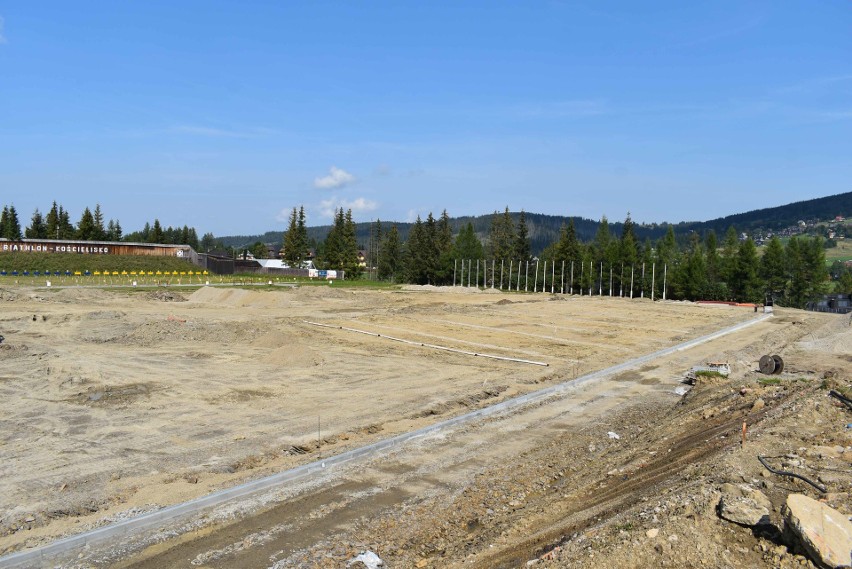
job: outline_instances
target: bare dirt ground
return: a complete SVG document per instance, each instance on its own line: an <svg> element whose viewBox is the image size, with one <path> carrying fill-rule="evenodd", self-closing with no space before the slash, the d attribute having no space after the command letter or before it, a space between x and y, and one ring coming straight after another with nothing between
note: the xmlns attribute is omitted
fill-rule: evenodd
<svg viewBox="0 0 852 569"><path fill-rule="evenodd" d="M265 292L206 288L182 298L180 293L125 294L93 290L1 290L0 392L5 405L0 420L0 551L8 553L350 449L644 354L755 316L746 309L637 300L416 289L404 291L337 290L327 287ZM782 310L769 321L530 408L447 432L364 464L331 473L323 483L271 493L239 511L225 508L150 540L89 553L70 565L142 567L343 567L362 551L372 550L390 567L656 566L761 567L809 562L770 532L763 536L719 519L715 512L720 484L733 481L759 483L778 509L789 491L817 494L802 483L768 474L754 458L760 452L830 485L832 505L849 515L850 417L825 396L828 387L848 388L852 333L845 318ZM477 358L304 323L306 319L460 349L545 362L551 367ZM702 381L684 396L679 381L689 367L712 359L731 362L731 378ZM778 385L763 385L754 368L764 353L781 353L789 364ZM739 448L742 421L749 422L749 442Z"/></svg>

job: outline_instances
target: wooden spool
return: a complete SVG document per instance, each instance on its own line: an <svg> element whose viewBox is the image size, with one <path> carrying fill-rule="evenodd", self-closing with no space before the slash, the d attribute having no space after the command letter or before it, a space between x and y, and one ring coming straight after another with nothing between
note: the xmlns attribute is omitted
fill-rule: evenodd
<svg viewBox="0 0 852 569"><path fill-rule="evenodd" d="M778 355L773 355L772 358L775 364L775 368L773 372L776 375L781 374L784 368L784 362L782 358Z"/></svg>
<svg viewBox="0 0 852 569"><path fill-rule="evenodd" d="M771 375L775 373L776 365L776 361L771 355L765 355L760 358L759 362L759 366L760 372L766 375Z"/></svg>

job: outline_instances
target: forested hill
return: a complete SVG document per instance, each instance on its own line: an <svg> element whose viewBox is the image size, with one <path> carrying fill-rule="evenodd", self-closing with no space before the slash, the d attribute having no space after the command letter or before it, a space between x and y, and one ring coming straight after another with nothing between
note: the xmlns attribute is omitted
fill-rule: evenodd
<svg viewBox="0 0 852 569"><path fill-rule="evenodd" d="M558 238L562 225L569 223L569 217L530 213L525 213L532 251L539 252ZM470 222L473 226L475 231L484 243L487 238L494 213L485 215L450 218L450 224L455 234ZM282 244L283 231L271 231L257 236L231 236L218 238L225 246L245 247L257 242ZM579 239L586 241L593 239L600 221L577 217L573 217ZM666 233L668 225L654 225L636 226L636 232L640 239L647 237L655 239ZM370 242L370 231L372 227L375 232L375 221L356 223L356 234L359 245L366 248ZM402 240L406 241L413 223L405 222L391 222L381 221L382 233L387 231L395 224ZM325 239L331 225L307 227L309 240L319 242ZM610 222L610 231L616 235L621 235L623 221ZM516 225L521 212L511 212L511 218Z"/></svg>
<svg viewBox="0 0 852 569"><path fill-rule="evenodd" d="M852 192L847 192L830 196L736 214L703 222L693 222L681 223L674 226L676 233L687 233L691 231L696 231L702 234L712 229L719 235L723 234L732 224L739 232L751 232L758 229L766 229L775 231L791 226L796 225L798 221L821 220L834 219L838 214L847 217L852 217Z"/></svg>
<svg viewBox="0 0 852 569"><path fill-rule="evenodd" d="M676 235L683 236L693 231L703 234L712 229L720 236L732 225L739 231L751 232L757 229L775 230L794 225L800 220L833 219L837 214L852 218L852 192L736 214L703 222L683 222L672 225ZM569 222L570 217L530 213L525 213L533 253L537 253L558 239L561 226ZM257 242L281 244L284 231L270 231L261 235L249 236L229 236L218 239L226 246L243 247ZM454 233L469 222L473 224L474 229L483 242L487 238L494 212L486 215L457 217L450 220ZM599 221L578 217L573 217L578 236L583 241L592 241L599 225ZM664 235L668 228L668 223L635 225L636 236L641 240L648 238L655 240ZM357 238L360 245L366 248L370 242L370 230L374 223L362 222L356 224ZM307 227L309 239L316 242L324 241L331 225ZM610 232L617 236L621 235L623 220L611 220L609 222ZM395 222L402 239L406 240L412 223ZM395 223L382 221L382 230L386 231ZM519 212L512 212L511 218L517 224Z"/></svg>

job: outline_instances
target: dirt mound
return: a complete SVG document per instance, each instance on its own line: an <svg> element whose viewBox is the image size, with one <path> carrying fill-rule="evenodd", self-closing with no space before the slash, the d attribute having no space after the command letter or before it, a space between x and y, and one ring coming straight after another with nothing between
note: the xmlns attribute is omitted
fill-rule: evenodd
<svg viewBox="0 0 852 569"><path fill-rule="evenodd" d="M192 302L206 303L227 306L237 306L247 296L248 291L242 289L226 288L202 287L190 295L188 300Z"/></svg>
<svg viewBox="0 0 852 569"><path fill-rule="evenodd" d="M6 289L0 289L0 301L4 301L13 302L19 300L20 296L13 291Z"/></svg>
<svg viewBox="0 0 852 569"><path fill-rule="evenodd" d="M834 354L852 354L852 328L845 319L830 327L835 329L832 334L826 331L829 335L821 337L810 336L808 340L804 340L796 343L796 347L805 351L811 352L816 351Z"/></svg>
<svg viewBox="0 0 852 569"><path fill-rule="evenodd" d="M226 307L267 309L284 307L293 300L289 293L290 289L262 290L257 290L234 288L203 287L189 296L188 301Z"/></svg>
<svg viewBox="0 0 852 569"><path fill-rule="evenodd" d="M146 299L154 301L169 302L183 302L188 301L186 297L178 293L166 290L158 290L156 291L152 291L145 294Z"/></svg>

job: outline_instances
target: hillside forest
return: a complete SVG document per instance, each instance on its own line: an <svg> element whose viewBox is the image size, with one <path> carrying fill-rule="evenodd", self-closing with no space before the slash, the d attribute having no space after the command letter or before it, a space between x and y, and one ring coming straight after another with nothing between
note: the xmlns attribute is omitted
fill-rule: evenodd
<svg viewBox="0 0 852 569"><path fill-rule="evenodd" d="M483 286L523 288L550 281L546 289L620 296L652 296L678 300L714 300L763 303L769 293L778 305L801 307L832 289L823 241L819 236L793 236L783 243L776 235L767 241L761 256L752 237L742 238L731 225L720 240L712 228L703 235L693 232L684 240L677 240L672 227L658 240L638 239L630 215L620 225L620 233L613 233L606 218L602 219L592 240L580 240L572 220L562 226L558 239L547 245L539 255L533 255L523 211L515 223L508 210L493 214L486 240L480 240L471 222L454 234L446 210L437 219L430 213L425 220L417 218L404 242L394 224L388 230L379 220L373 224L364 267L360 265L351 212L339 211L327 241L318 244L316 262L319 267L345 270L350 277L367 270L373 278L400 283L446 285L473 280ZM852 292L852 271L838 275L838 290ZM285 246L299 228L296 214L284 236Z"/></svg>

